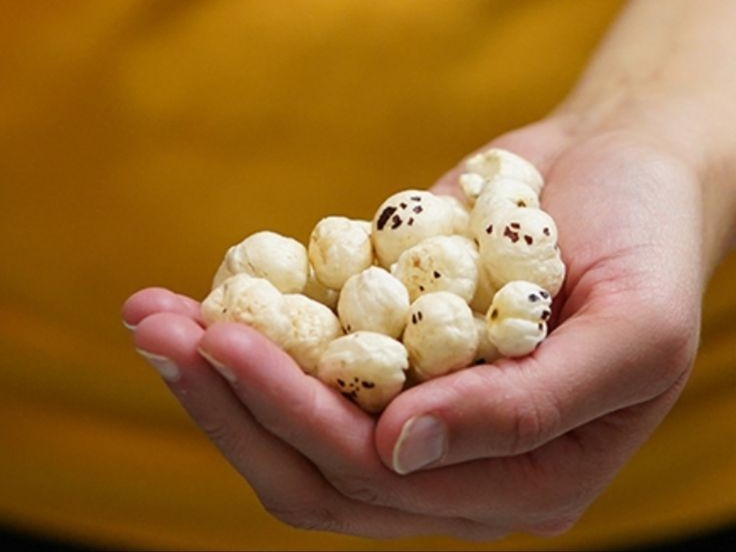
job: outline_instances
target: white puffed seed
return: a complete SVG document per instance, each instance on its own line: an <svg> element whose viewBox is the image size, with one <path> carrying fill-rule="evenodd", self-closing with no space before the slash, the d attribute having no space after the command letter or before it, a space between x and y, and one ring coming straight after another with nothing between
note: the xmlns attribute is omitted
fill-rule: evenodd
<svg viewBox="0 0 736 552"><path fill-rule="evenodd" d="M499 359L503 356L490 338L486 316L474 311L473 316L475 325L478 335L478 344L473 364L482 364L491 363Z"/></svg>
<svg viewBox="0 0 736 552"><path fill-rule="evenodd" d="M227 279L211 291L201 304L201 311L203 320L207 326L217 321L224 321L244 323L263 333L280 346L285 342L290 330L291 323L283 308L283 294L272 284L267 279L254 277L244 273L239 273Z"/></svg>
<svg viewBox="0 0 736 552"><path fill-rule="evenodd" d="M308 278L306 284L302 292L304 295L326 306L334 311L336 308L339 295L339 291L325 286L318 281L314 273L313 267L310 264Z"/></svg>
<svg viewBox="0 0 736 552"><path fill-rule="evenodd" d="M455 223L454 209L448 203L429 191L412 189L399 192L392 195L382 203L373 218L371 236L378 261L381 266L388 268L395 262L403 251L425 239L432 236L453 234Z"/></svg>
<svg viewBox="0 0 736 552"><path fill-rule="evenodd" d="M476 291L478 279L479 255L472 241L461 236L435 236L424 240L404 251L392 269L392 273L403 283L409 292L410 301L414 301L422 294L437 291L448 291L456 294L467 302L472 299Z"/></svg>
<svg viewBox="0 0 736 552"><path fill-rule="evenodd" d="M490 181L476 201L470 214L468 224L471 237L478 239L487 226L495 221L500 211L511 208L525 207L532 208L539 208L539 198L533 189L525 183L506 178Z"/></svg>
<svg viewBox="0 0 736 552"><path fill-rule="evenodd" d="M268 280L283 293L300 293L304 288L308 275L308 260L306 248L297 240L269 231L260 231L249 236L239 243L229 248L223 262L215 278L215 286L222 282L218 279L236 274L245 273L255 277L264 278Z"/></svg>
<svg viewBox="0 0 736 552"><path fill-rule="evenodd" d="M406 322L406 317L410 304L409 294L406 288L398 279L382 268L373 266L349 278L341 290L337 306L337 311L343 328L347 333L363 330L381 333L396 339L400 337Z"/></svg>
<svg viewBox="0 0 736 552"><path fill-rule="evenodd" d="M488 225L478 239L481 263L492 284L498 288L513 280L528 280L546 289L554 296L559 292L565 277L565 268L557 242L557 229L553 218L540 209L523 208L505 210L499 213L493 223Z"/></svg>
<svg viewBox="0 0 736 552"><path fill-rule="evenodd" d="M523 281L512 281L501 288L496 294L487 314L488 337L502 355L509 357L518 357L531 353L547 335L547 322L551 313L551 296L549 292L533 282Z"/></svg>
<svg viewBox="0 0 736 552"><path fill-rule="evenodd" d="M383 334L365 331L359 331L336 339L329 343L319 361L316 377L368 412L377 413L384 409L389 402L401 392L406 378L405 371L408 367L408 354L403 344Z"/></svg>
<svg viewBox="0 0 736 552"><path fill-rule="evenodd" d="M312 374L316 371L319 359L330 342L342 335L342 330L338 318L328 307L301 294L286 294L283 298L283 309L290 323L290 328L282 344L285 351L289 353L307 374Z"/></svg>
<svg viewBox="0 0 736 552"><path fill-rule="evenodd" d="M370 236L370 230L366 231L366 225L364 221L355 221L346 217L338 216L329 216L318 222L310 235L308 247L308 255L316 277L318 281L328 288L339 290L349 277L360 272L373 264L373 248Z"/></svg>
<svg viewBox="0 0 736 552"><path fill-rule="evenodd" d="M469 232L470 212L470 207L455 196L443 194L438 194L437 197L449 204L453 215L453 234L469 237L472 237Z"/></svg>
<svg viewBox="0 0 736 552"><path fill-rule="evenodd" d="M478 333L471 309L465 301L455 294L449 292L439 291L420 296L411 306L402 341L409 352L410 363L417 380L422 381L448 373L469 366L475 358L478 345Z"/></svg>
<svg viewBox="0 0 736 552"><path fill-rule="evenodd" d="M486 183L498 178L509 178L526 183L539 195L544 185L544 181L542 176L534 165L522 157L507 150L499 148L491 148L466 158L464 165L465 172L460 177L459 181L470 203L473 204L485 187L476 176L466 177L468 173L482 177Z"/></svg>

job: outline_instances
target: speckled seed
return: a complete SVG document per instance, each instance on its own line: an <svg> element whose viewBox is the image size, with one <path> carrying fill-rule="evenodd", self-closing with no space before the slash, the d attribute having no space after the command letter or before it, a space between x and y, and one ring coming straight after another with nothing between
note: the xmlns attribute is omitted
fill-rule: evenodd
<svg viewBox="0 0 736 552"><path fill-rule="evenodd" d="M366 231L366 224L362 221L357 221L341 216L329 216L319 221L310 235L308 247L308 255L316 277L318 281L328 288L339 290L349 277L360 272L373 264L373 249L369 231Z"/></svg>
<svg viewBox="0 0 736 552"><path fill-rule="evenodd" d="M371 267L349 278L341 291L338 301L337 310L342 326L347 333L363 330L381 333L398 339L403 331L410 302L408 290L400 281L383 268L377 267Z"/></svg>
<svg viewBox="0 0 736 552"><path fill-rule="evenodd" d="M554 296L559 292L565 277L565 268L557 242L557 229L553 219L542 210L529 208L519 208L502 211L494 222L478 237L481 265L486 272L491 283L498 288L513 280L528 280L546 289Z"/></svg>
<svg viewBox="0 0 736 552"><path fill-rule="evenodd" d="M532 282L524 281L512 281L501 288L496 294L486 316L489 339L498 349L502 355L509 357L518 357L531 353L547 335L547 321L551 314L551 293Z"/></svg>
<svg viewBox="0 0 736 552"><path fill-rule="evenodd" d="M381 204L373 218L371 236L378 261L382 267L389 268L398 258L403 251L425 239L432 236L453 234L455 223L455 212L448 202L425 190L405 190L392 195Z"/></svg>
<svg viewBox="0 0 736 552"><path fill-rule="evenodd" d="M522 157L507 150L498 148L491 148L466 158L464 165L465 172L460 178L460 184L472 205L483 190L485 186L479 183L477 177L464 177L468 173L482 177L487 182L499 178L509 178L526 183L539 195L544 184L543 177L532 163Z"/></svg>
<svg viewBox="0 0 736 552"><path fill-rule="evenodd" d="M410 300L413 301L423 294L435 291L448 291L456 294L466 301L470 301L476 292L478 277L479 255L473 240L460 236L435 236L424 240L404 251L392 269L392 273L404 284L409 292Z"/></svg>
<svg viewBox="0 0 736 552"><path fill-rule="evenodd" d="M475 239L479 239L489 225L496 223L500 212L509 208L513 209L518 207L539 208L539 200L537 195L531 187L524 183L506 178L490 181L475 203L469 217L469 233Z"/></svg>
<svg viewBox="0 0 736 552"><path fill-rule="evenodd" d="M360 331L336 339L329 344L320 358L317 371L317 378L369 413L379 413L401 392L406 378L405 371L408 367L408 355L404 346L398 341L379 333Z"/></svg>
<svg viewBox="0 0 736 552"><path fill-rule="evenodd" d="M244 323L262 332L277 344L282 345L290 331L291 324L283 309L283 296L267 279L254 277L244 273L240 273L228 278L209 293L200 306L203 320L207 326L217 321L224 321Z"/></svg>
<svg viewBox="0 0 736 552"><path fill-rule="evenodd" d="M439 291L420 296L411 306L403 338L403 342L409 352L410 363L416 379L420 381L439 376L469 366L475 358L478 344L478 334L472 311L465 301L453 293Z"/></svg>
<svg viewBox="0 0 736 552"><path fill-rule="evenodd" d="M290 323L290 328L286 335L282 346L295 360L307 374L312 374L316 371L318 362L320 357L330 342L342 335L342 330L337 316L327 307L320 303L300 294L286 294L283 298L283 309Z"/></svg>
<svg viewBox="0 0 736 552"><path fill-rule="evenodd" d="M260 231L249 236L239 243L229 248L213 282L215 287L221 283L225 278L240 273L244 273L269 280L278 289L284 293L301 293L308 278L308 260L306 248L296 240L268 231Z"/></svg>

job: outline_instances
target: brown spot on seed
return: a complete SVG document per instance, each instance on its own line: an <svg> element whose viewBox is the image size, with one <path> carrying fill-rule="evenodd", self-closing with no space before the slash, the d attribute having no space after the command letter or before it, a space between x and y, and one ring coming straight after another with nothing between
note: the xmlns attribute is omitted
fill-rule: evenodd
<svg viewBox="0 0 736 552"><path fill-rule="evenodd" d="M550 236L551 233L549 228L548 227L544 227L546 228L543 228L543 234L547 236Z"/></svg>
<svg viewBox="0 0 736 552"><path fill-rule="evenodd" d="M425 292L425 287L422 285L417 286L419 287L419 290L423 292L424 290Z"/></svg>
<svg viewBox="0 0 736 552"><path fill-rule="evenodd" d="M411 320L412 324L416 324L417 322L416 314L414 313L412 313Z"/></svg>
<svg viewBox="0 0 736 552"><path fill-rule="evenodd" d="M548 310L544 310L541 314L541 316L542 320L546 320L550 317L551 313L552 312Z"/></svg>
<svg viewBox="0 0 736 552"><path fill-rule="evenodd" d="M435 270L433 273L434 278L440 278L442 274Z"/></svg>
<svg viewBox="0 0 736 552"><path fill-rule="evenodd" d="M420 322L423 318L423 316L421 311L418 311L417 314L417 318Z"/></svg>
<svg viewBox="0 0 736 552"><path fill-rule="evenodd" d="M400 216L398 215L394 215L391 219L392 225L391 223L391 228L392 230L396 229L401 226L402 222L403 222Z"/></svg>
<svg viewBox="0 0 736 552"><path fill-rule="evenodd" d="M397 208L393 206L387 206L381 213L378 219L377 224L377 228L379 231L382 230L388 221L395 212Z"/></svg>
<svg viewBox="0 0 736 552"><path fill-rule="evenodd" d="M363 387L367 389L370 389L375 387L375 383L373 382L367 381L363 381L362 384Z"/></svg>
<svg viewBox="0 0 736 552"><path fill-rule="evenodd" d="M539 293L540 296L545 299L549 298L549 293L543 290L540 290Z"/></svg>
<svg viewBox="0 0 736 552"><path fill-rule="evenodd" d="M406 209L407 208L407 204L403 202L402 203L401 201L400 206L402 209Z"/></svg>
<svg viewBox="0 0 736 552"><path fill-rule="evenodd" d="M421 205L417 205L411 210L415 213L418 214L422 212L423 211L423 207Z"/></svg>
<svg viewBox="0 0 736 552"><path fill-rule="evenodd" d="M511 241L512 243L516 243L519 239L519 234L518 232L514 232L509 226L506 226L504 230L504 237L508 237Z"/></svg>
<svg viewBox="0 0 736 552"><path fill-rule="evenodd" d="M540 331L543 330L544 326L545 325L541 322L539 323L538 324L538 328Z"/></svg>
<svg viewBox="0 0 736 552"><path fill-rule="evenodd" d="M337 379L337 382L340 387L345 387L345 381L341 379Z"/></svg>
<svg viewBox="0 0 736 552"><path fill-rule="evenodd" d="M524 239L528 246L533 244L533 237L529 235L524 235Z"/></svg>
<svg viewBox="0 0 736 552"><path fill-rule="evenodd" d="M528 296L528 300L531 302L535 302L539 300L539 297L534 293L533 293Z"/></svg>
<svg viewBox="0 0 736 552"><path fill-rule="evenodd" d="M493 309L493 310L491 313L490 318L493 320L497 319L499 314L498 309Z"/></svg>
<svg viewBox="0 0 736 552"><path fill-rule="evenodd" d="M526 207L526 203L522 200L520 200L517 202L517 206L522 208Z"/></svg>
<svg viewBox="0 0 736 552"><path fill-rule="evenodd" d="M485 232L490 235L492 233L493 229L493 225L491 224L486 227Z"/></svg>
<svg viewBox="0 0 736 552"><path fill-rule="evenodd" d="M407 224L408 226L412 226L414 222L414 218L413 217L408 219Z"/></svg>
<svg viewBox="0 0 736 552"><path fill-rule="evenodd" d="M513 222L509 224L510 227L516 230L520 229L520 223L517 222Z"/></svg>
<svg viewBox="0 0 736 552"><path fill-rule="evenodd" d="M422 199L421 196L411 196L410 198L411 200L419 202Z"/></svg>

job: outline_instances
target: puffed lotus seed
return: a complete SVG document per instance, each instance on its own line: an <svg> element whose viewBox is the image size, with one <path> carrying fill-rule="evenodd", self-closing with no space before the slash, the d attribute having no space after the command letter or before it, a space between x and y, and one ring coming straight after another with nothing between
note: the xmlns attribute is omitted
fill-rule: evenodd
<svg viewBox="0 0 736 552"><path fill-rule="evenodd" d="M343 335L342 329L338 318L328 307L301 294L286 294L283 298L283 309L290 323L290 327L281 344L285 351L290 354L306 374L312 374L316 371L319 359L330 342Z"/></svg>
<svg viewBox="0 0 736 552"><path fill-rule="evenodd" d="M406 322L406 317L410 304L409 293L404 285L398 279L382 268L373 266L349 278L341 290L337 306L337 311L344 330L349 333L361 330L370 331L384 334L394 338L400 338Z"/></svg>
<svg viewBox="0 0 736 552"><path fill-rule="evenodd" d="M283 293L301 293L307 281L308 273L308 260L306 248L297 240L269 231L260 231L249 236L239 243L229 248L213 282L213 287L219 285L225 278L240 273L245 273L255 277L264 278L268 280Z"/></svg>
<svg viewBox="0 0 736 552"><path fill-rule="evenodd" d="M479 247L481 263L492 284L498 288L513 280L529 280L546 289L554 296L559 292L565 277L565 268L557 242L557 229L552 217L540 209L519 208L501 211L495 220L479 235Z"/></svg>
<svg viewBox="0 0 736 552"><path fill-rule="evenodd" d="M507 150L499 148L489 148L466 159L464 165L465 172L459 178L460 184L470 203L474 204L488 182L500 178L508 178L526 183L539 195L544 185L544 181L542 176L534 165L522 157ZM475 175L468 178L467 174ZM483 181L481 182L478 176L482 177Z"/></svg>
<svg viewBox="0 0 736 552"><path fill-rule="evenodd" d="M478 336L478 344L473 364L489 364L499 359L503 356L491 339L489 334L486 316L482 314L473 312L473 316L475 325Z"/></svg>
<svg viewBox="0 0 736 552"><path fill-rule="evenodd" d="M373 264L373 248L370 236L370 228L364 221L355 221L346 217L338 216L330 216L319 221L309 237L308 254L310 262L317 280L328 288L340 290L349 277L360 272Z"/></svg>
<svg viewBox="0 0 736 552"><path fill-rule="evenodd" d="M304 295L326 306L334 311L336 308L339 295L339 291L334 289L329 288L320 283L316 278L313 267L310 264L308 278L306 284L302 292Z"/></svg>
<svg viewBox="0 0 736 552"><path fill-rule="evenodd" d="M439 194L436 196L450 205L451 210L452 208L453 224L453 234L469 237L472 237L469 232L469 227L471 211L469 206L453 195Z"/></svg>
<svg viewBox="0 0 736 552"><path fill-rule="evenodd" d="M254 277L244 273L240 273L228 278L218 286L211 291L201 304L201 312L203 320L208 326L218 321L238 322L246 324L263 333L276 343L280 345L285 342L290 332L291 323L283 308L284 296L272 283L265 279Z"/></svg>
<svg viewBox="0 0 736 552"><path fill-rule="evenodd" d="M466 302L454 293L439 291L422 295L412 303L403 337L403 342L408 351L412 369L417 380L421 381L436 377L469 366L475 358L478 345L478 333L472 311Z"/></svg>
<svg viewBox="0 0 736 552"><path fill-rule="evenodd" d="M524 281L512 281L503 286L495 295L486 317L489 338L501 354L508 357L518 357L531 353L547 335L547 321L551 314L551 293L532 282Z"/></svg>
<svg viewBox="0 0 736 552"><path fill-rule="evenodd" d="M390 268L404 250L429 237L440 235L453 235L455 223L454 210L450 204L429 191L417 190L406 190L394 194L382 203L373 218L371 235L376 255L380 265L385 268Z"/></svg>
<svg viewBox="0 0 736 552"><path fill-rule="evenodd" d="M402 343L383 334L365 331L359 331L336 339L329 343L319 361L316 377L368 412L377 413L384 409L389 402L401 392L406 378L405 372L409 366L407 350Z"/></svg>
<svg viewBox="0 0 736 552"><path fill-rule="evenodd" d="M525 183L505 178L490 181L476 201L469 216L468 226L470 235L477 240L488 226L494 222L500 211L511 208L525 207L532 208L539 208L539 198L533 189Z"/></svg>
<svg viewBox="0 0 736 552"><path fill-rule="evenodd" d="M436 236L422 241L403 252L392 269L392 273L403 283L408 290L411 302L416 300L420 295L435 291L448 291L459 295L466 303L475 296L478 280L478 253L474 243L470 239L455 235L456 236Z"/></svg>

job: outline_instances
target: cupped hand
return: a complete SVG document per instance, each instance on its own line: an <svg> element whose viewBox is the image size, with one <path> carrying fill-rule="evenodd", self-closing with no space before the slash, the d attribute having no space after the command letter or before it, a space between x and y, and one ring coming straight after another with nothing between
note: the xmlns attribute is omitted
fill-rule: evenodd
<svg viewBox="0 0 736 552"><path fill-rule="evenodd" d="M266 510L293 526L376 537L441 534L474 540L492 540L517 531L553 535L571 527L673 406L687 379L698 341L700 301L706 276L702 255L702 221L700 185L694 170L656 139L632 131L576 132L559 116L500 137L492 145L508 148L534 162L547 178L541 205L558 222L559 242L568 271L565 287L555 300L556 320L549 336L531 356L472 367L419 385L400 394L378 418L370 416L302 371L287 354L254 330L238 324L218 323L204 330L199 320L195 301L162 289L147 289L131 296L123 309L124 322L134 330L135 346L159 369L174 395L258 494ZM451 191L459 171L451 171L436 184L437 190Z"/></svg>

